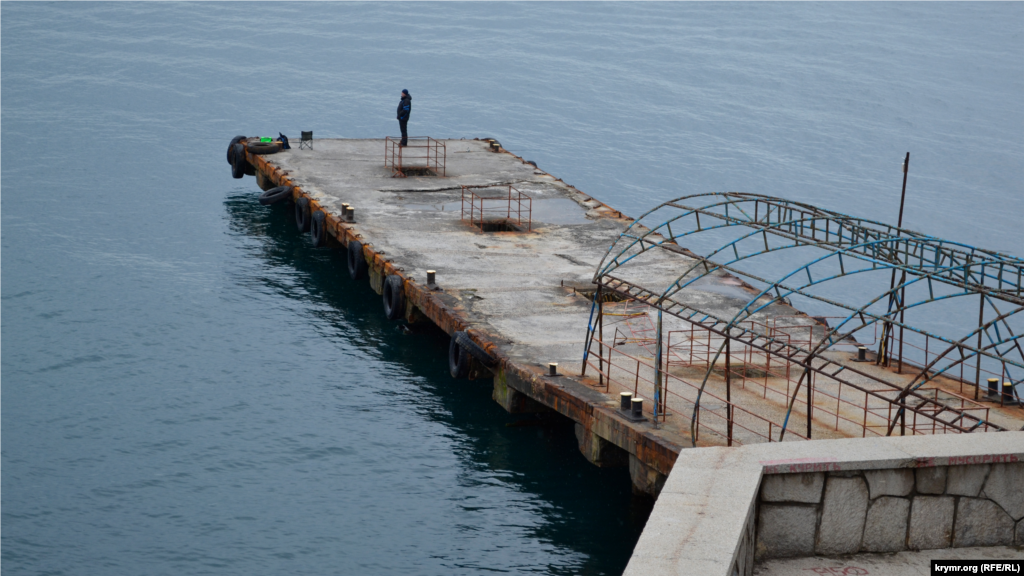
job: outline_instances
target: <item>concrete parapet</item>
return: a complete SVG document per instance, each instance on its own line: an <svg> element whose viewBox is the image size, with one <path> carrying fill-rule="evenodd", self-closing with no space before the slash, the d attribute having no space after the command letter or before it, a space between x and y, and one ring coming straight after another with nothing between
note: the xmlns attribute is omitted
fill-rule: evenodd
<svg viewBox="0 0 1024 576"><path fill-rule="evenodd" d="M753 562L773 558L960 547L1024 544L1024 431L982 434L903 437L762 444L733 448L706 448L681 451L625 572L627 576L650 576L695 574L706 576L752 575Z"/></svg>

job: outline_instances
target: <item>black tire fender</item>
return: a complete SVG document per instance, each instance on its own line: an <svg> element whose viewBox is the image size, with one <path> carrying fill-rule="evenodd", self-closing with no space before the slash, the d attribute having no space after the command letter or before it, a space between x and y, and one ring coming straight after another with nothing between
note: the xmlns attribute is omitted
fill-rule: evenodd
<svg viewBox="0 0 1024 576"><path fill-rule="evenodd" d="M400 319L404 316L405 308L404 282L400 276L396 275L390 275L385 278L383 286L382 295L385 313L388 320L396 320Z"/></svg>
<svg viewBox="0 0 1024 576"><path fill-rule="evenodd" d="M294 209L295 223L300 233L307 233L310 229L310 216L309 199L305 197L300 197L295 203Z"/></svg>
<svg viewBox="0 0 1024 576"><path fill-rule="evenodd" d="M448 357L449 370L452 378L463 379L468 377L470 365L469 354L457 343L458 335L465 335L465 332L456 332L452 337L450 341Z"/></svg>
<svg viewBox="0 0 1024 576"><path fill-rule="evenodd" d="M525 160L525 163L532 165L535 168L537 168L537 163L531 160Z"/></svg>
<svg viewBox="0 0 1024 576"><path fill-rule="evenodd" d="M347 252L347 259L349 274L353 280L357 280L361 278L365 275L367 268L367 264L363 252L363 246L361 242L354 240L348 243Z"/></svg>
<svg viewBox="0 0 1024 576"><path fill-rule="evenodd" d="M248 163L244 155L244 147L240 144L234 144L232 155L233 155L232 172L232 177L236 179L240 179L244 177L245 173L245 169Z"/></svg>
<svg viewBox="0 0 1024 576"><path fill-rule="evenodd" d="M316 211L312 216L310 224L310 235L311 235L314 248L317 248L325 246L327 242L326 234L326 215L321 211Z"/></svg>
<svg viewBox="0 0 1024 576"><path fill-rule="evenodd" d="M482 348L472 341L466 332L456 332L455 339L459 346L466 352L477 360L487 368L494 368L497 364L497 360L489 354Z"/></svg>
<svg viewBox="0 0 1024 576"><path fill-rule="evenodd" d="M263 192L259 197L259 203L262 205L271 205L291 198L293 190L292 186L279 186Z"/></svg>
<svg viewBox="0 0 1024 576"><path fill-rule="evenodd" d="M276 153L280 151L280 144L273 142L251 142L246 144L247 151L254 154L267 155Z"/></svg>
<svg viewBox="0 0 1024 576"><path fill-rule="evenodd" d="M234 146L247 137L241 135L233 138L230 143L227 149L227 161L229 165L234 165Z"/></svg>

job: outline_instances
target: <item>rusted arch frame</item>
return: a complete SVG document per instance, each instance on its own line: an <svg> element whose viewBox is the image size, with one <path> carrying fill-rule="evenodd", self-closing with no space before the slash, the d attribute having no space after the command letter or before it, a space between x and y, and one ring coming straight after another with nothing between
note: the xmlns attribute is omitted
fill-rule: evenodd
<svg viewBox="0 0 1024 576"><path fill-rule="evenodd" d="M1011 313L1001 316L985 325L985 332L992 344L981 349L963 345L963 340L977 334L977 329L959 342L952 342L940 337L940 340L948 342L952 344L951 348L966 348L978 356L984 355L994 359L1004 364L1008 362L1022 368L1024 365L1005 358L1001 352L996 357L984 351L990 348L995 348L999 353L998 346L1007 342L1003 340L994 341L986 329L997 322L1002 321L1009 331L1009 326L1005 319L1024 308L1023 306ZM880 321L890 322L898 326L902 323L868 314L873 318L870 322L865 322L862 313L854 312L828 332L808 354L806 359L809 364L822 351L822 347L827 341L831 341L832 336L843 326L857 316L861 317L861 325L855 329L843 335L840 339L841 340L874 323ZM896 310L896 312L936 301L971 295L975 293L963 287L963 292L945 295L940 297L918 302L908 306L901 303L901 307ZM888 292L881 295L865 306L869 306L888 296L893 296L905 286L924 280L925 276L908 282L901 283ZM787 424L805 376L802 374L791 399L787 410L786 419ZM934 336L924 331L910 328L916 332L930 336ZM904 399L907 393L906 388L897 399ZM971 265L986 265L986 262L975 262ZM786 428L784 424L780 437L784 436ZM903 413L905 407L901 407L898 413ZM958 364L954 363L949 368ZM890 401L895 404L898 402ZM1024 353L1021 358L1024 359Z"/></svg>
<svg viewBox="0 0 1024 576"><path fill-rule="evenodd" d="M883 294L859 310L837 303L834 304L854 311L851 317L864 314L863 309L879 301L886 296L891 296L898 293L904 286L924 280L930 280L931 278L940 277L944 273L952 269L967 268L978 266L985 266L995 262L983 261L972 261L969 265L959 264L961 265L947 267L942 269L933 270L929 273L922 276L915 274L910 281L902 283L888 292ZM874 264L880 264L882 267L875 267L868 269L864 269L859 271L878 270L884 270L893 266L885 260L869 259L864 257L855 252L849 252L849 248L828 254L792 272L788 277L799 272L801 270L818 263L832 256L841 257L841 254L846 253L855 259L871 261ZM803 294L802 290L812 285L843 276L849 275L852 273L845 273L838 276L829 277L815 282L814 281L800 288L794 289L790 289L776 282L775 287L781 286L787 289L787 295L794 293L799 293ZM818 351L820 350L822 344L830 340L831 335L837 331L833 330L825 337L816 349L807 355L806 364L811 364ZM698 393L698 402L695 406L691 422L691 428L695 425L696 413L699 409L699 400L703 390L706 386L707 380L711 372L705 374L705 378ZM801 379L794 393L794 397L791 401L787 415L786 422L788 425L788 420L795 402L796 394L798 395L804 375L801 375ZM931 299L919 302L909 306L902 303L899 307L893 314L911 307L916 306L935 301L937 299ZM899 240L892 237L873 241L875 243L889 243L896 242ZM769 291L766 289L745 306L746 310L750 305L758 300ZM953 297L972 294L968 289L961 287L965 292L949 295L946 297ZM879 317L873 314L867 313L873 318L872 322L879 321L890 321L886 318ZM772 301L765 304L753 312L750 312L745 318L776 301L773 297ZM743 321L737 317L726 325L730 328L738 321ZM746 272L736 270L731 270L743 276L754 277ZM716 353L715 362L719 358L724 347L724 343ZM910 330L930 336L934 336L923 331L910 327ZM866 323L856 330L852 331L850 334L854 333L870 323ZM714 270L707 270L705 274L691 281L691 282L709 273ZM812 295L807 296L821 300L826 300L819 297ZM772 283L766 280L759 279L767 284L771 285ZM665 299L660 297L658 305ZM750 255L764 254L764 251ZM935 337L941 340L945 340L944 338L936 336ZM1005 359L1001 358L998 360L1005 363ZM864 244L859 245L853 245L858 248ZM896 325L902 325L901 323L895 322ZM753 234L759 233L761 231L755 231ZM716 269L723 266L716 265ZM723 268L730 269L727 266ZM788 224L784 222L783 225Z"/></svg>
<svg viewBox="0 0 1024 576"><path fill-rule="evenodd" d="M728 324L730 328L769 306L779 299L795 294L804 296L850 311L851 315L840 326L855 316L867 316L876 321L883 321L950 344L954 341L896 320L894 316L901 311L945 298L931 298L908 305L897 298L901 305L883 316L867 311L869 307L890 296L897 295L902 288L938 277L953 269L969 268L989 265L997 261L974 261L970 263L938 269L925 273L916 273L907 280L880 294L872 300L861 306L857 307L805 292L809 287L862 272L891 269L893 266L884 261L870 260L861 256L852 256L853 259L869 262L878 267L860 269L815 280L808 275L810 281L797 287L790 287L781 282L815 265L834 257L840 259L845 252L839 251L826 254L792 271L778 280L772 281L735 268L728 264L712 263L714 267L681 287L684 287L716 270L721 269L761 282L767 286L747 303ZM776 295L752 311L748 309L773 290ZM964 291L950 296L959 296L977 293L958 285ZM860 328L842 336L840 340L871 324L865 321ZM658 300L656 307L666 300L673 301L664 293ZM875 240L875 243L892 242L896 239ZM992 357L999 362L1007 361L1001 357ZM749 255L751 257L765 253L761 252ZM1023 369L1024 364L1013 363ZM695 265L686 272L688 273L699 265ZM830 336L836 331L832 330L826 336Z"/></svg>
<svg viewBox="0 0 1024 576"><path fill-rule="evenodd" d="M716 254L758 234L767 234L791 240L802 246L817 247L824 250L839 249L849 256L887 263L912 274L922 273L925 269L938 267L948 259L953 262L959 259L964 264L971 263L978 254L996 258L994 268L999 267L1000 274L986 274L983 268L979 276L981 291L986 291L985 284L986 279L994 280L1000 284L1006 283L1015 287L1016 296L1003 295L1016 299L1020 298L1023 261L963 244L937 238L875 222L828 212L810 206L769 197L730 193L735 199L696 208L677 205L672 201L653 209L632 224L609 249L598 268L595 279L610 272L651 249L693 234L735 226L744 226L755 229L749 234L726 244L714 252ZM779 211L809 213L809 217L782 221L769 225L759 219L743 220L707 210L714 207L727 206L751 201L764 203L768 206L777 205ZM837 224L835 234L840 241L821 241L809 237L800 244L802 235L783 228L806 230L805 223L812 222L823 219ZM695 214L699 220L700 213L726 222L720 226L703 227L680 234L673 234L670 223ZM667 206L681 212L639 236L630 235L629 230L650 214ZM854 243L853 238L871 237L885 241L892 240L896 249L891 251L891 262L874 254L858 254L855 249L859 247L879 245L876 241ZM899 254L921 254L913 258L925 263L925 252L930 250L934 255L931 265L913 265L900 261ZM605 266L606 259L623 238L634 239ZM936 278L937 281L958 286L964 286L974 276L962 278ZM1017 285L1003 278L1003 272L1007 265L1017 269ZM648 236L656 234L662 237L661 228L667 229L670 240L658 242L647 240ZM640 251L619 262L619 258L640 243ZM905 246L914 243L914 250L898 250L899 245ZM863 225L869 223L886 229L882 230ZM737 206L737 209L749 218L749 214ZM901 236L892 236L892 230L899 232ZM843 235L841 230L849 230L849 236ZM825 233L828 227L822 227L821 231ZM830 230L825 238L834 234ZM995 291L1002 292L1001 285ZM949 248L956 246L963 250Z"/></svg>
<svg viewBox="0 0 1024 576"><path fill-rule="evenodd" d="M753 277L751 274L728 267L740 261L770 253L798 247L814 247L828 251L828 244L801 243L786 236L775 235L784 238L791 239L794 243L745 254L721 265L710 260L713 256L742 241L750 239L759 234L767 234L768 230L756 230L727 244L706 256L697 256L698 262L689 268L668 287L663 294L662 299L668 299L691 284L720 268L727 269L742 276ZM838 257L841 273L830 276L821 281L813 281L804 286L804 288L826 281L848 276L863 271L875 271L900 267L887 261L867 257L854 250L870 244L897 242L897 239L885 239L866 243L858 244L832 251L824 256L795 269L783 279L805 270L810 279L809 268L824 261L833 255ZM842 255L848 255L853 259L872 263L872 268L846 272L842 260ZM699 267L704 264L705 272L683 284L679 284L686 276ZM801 292L797 289L796 293L815 299L821 299L818 296ZM780 226L787 226L797 221L789 221L776 224ZM769 284L774 289L774 282L758 279ZM769 292L765 289L754 301ZM776 295L781 298L781 293L776 289ZM734 248L734 254L739 254L738 250ZM709 263L715 267L709 270Z"/></svg>
<svg viewBox="0 0 1024 576"><path fill-rule="evenodd" d="M960 340L950 346L924 367L920 373L909 383L904 387L904 391L913 391L928 383L938 376L973 357L979 356L978 352L970 346L964 346L963 342L982 333L989 339L989 345L982 347L983 351L994 347L998 352L998 347L1009 343L1015 349L1024 357L1024 352L1021 348L1020 342L1024 335L1014 335L1010 332L1010 338L1004 339L998 333L997 323L1001 322L1010 330L1008 325L1004 320L1024 310L1024 305L1010 312L1003 314L996 309L998 317L980 326ZM929 376L927 374L941 359L954 350L959 350L961 357L956 361ZM993 339L988 328L996 328L998 339ZM928 377L915 387L915 382L923 375ZM999 357L1003 358L1008 351L999 353ZM964 356L964 349L972 353Z"/></svg>
<svg viewBox="0 0 1024 576"><path fill-rule="evenodd" d="M598 266L598 270L595 275L595 280L599 277L609 273L650 249L668 243L673 243L676 239L703 232L736 226L744 226L749 227L758 223L753 220L737 220L714 212L706 211L710 207L736 205L736 201L725 201L698 208L690 208L667 203L653 209L633 222L614 242ZM725 221L723 225L708 227L701 227L696 230L677 235L671 232L671 223L693 214L704 214ZM629 231L643 220L648 215L667 206L684 212L658 225L639 236L630 235ZM603 267L605 261L621 238L632 238L633 242L621 250L606 267ZM645 240L648 236L656 234L664 236L657 231L664 227L668 231L670 240L659 242ZM634 254L619 263L618 258L638 244L640 244L640 252ZM825 215L821 215L822 219L834 220ZM743 209L737 208L743 213L749 217ZM652 246L645 247L644 242Z"/></svg>
<svg viewBox="0 0 1024 576"><path fill-rule="evenodd" d="M948 370L964 362L970 358L979 354L975 353L964 356L962 343L968 339L978 335L980 331L986 330L997 322L1024 310L1024 307L1019 307L1011 312L1002 315L981 326L971 333L967 335L956 344L949 347L928 364L922 370L904 389L897 398L897 400L903 399L910 393L917 390ZM961 358L929 376L927 376L929 370L933 368L941 359L954 350L960 350ZM904 410L902 406L891 422L887 435L891 435L896 423L904 414ZM1007 342L992 342L984 348L994 348ZM1024 335L1017 335L1009 340L1015 343L1021 339ZM915 382L923 375L927 375L925 379L915 386Z"/></svg>
<svg viewBox="0 0 1024 576"><path fill-rule="evenodd" d="M885 402L892 404L896 404L892 399L884 396L877 391L864 388L843 378L838 377L839 371L829 374L821 368L813 366L813 357L808 355L802 361L790 356L784 356L773 350L767 345L755 344L756 340L772 340L759 334L753 334L754 338L748 341L711 326L704 325L703 327L725 338L732 338L746 345L783 358L806 369L798 383L799 387L808 372L818 373ZM691 419L691 439L695 438L696 415L699 408L699 402L706 385L715 361L720 357L725 345L724 340L716 352L715 359L700 386ZM794 391L784 423L780 426L781 430L780 441L784 438L786 428L799 388ZM846 371L875 380L871 376L855 369L844 367L841 371ZM939 420L942 424L958 429L963 432L968 432L968 429L946 421ZM916 398L922 401L922 404L938 404L928 398L911 393ZM690 320L670 310L669 313L686 320ZM716 324L722 323L708 314L704 318L712 318ZM965 415L971 418L978 419L970 415ZM697 441L692 440L694 447ZM924 417L932 417L924 413ZM743 333L750 332L742 329ZM891 391L899 390L895 387ZM1000 430L999 426L992 425Z"/></svg>
<svg viewBox="0 0 1024 576"><path fill-rule="evenodd" d="M916 243L915 253L920 250L921 256L914 257L924 263L924 252L929 249L935 256L930 262L959 261L963 264L973 263L976 253L996 258L991 267L1000 269L1000 274L986 274L984 266L978 275L980 291L994 290L985 286L985 280L993 280L1001 284L1006 283L1017 288L1018 295L1004 293L1001 286L994 289L1004 298L1019 299L1019 286L1002 278L1007 265L1018 270L1017 279L1021 280L1024 263L1013 260L1007 261L1004 256L976 249L968 245L920 235L914 238L881 235L877 230L861 227L861 231L870 230L877 236L873 241L854 243L852 238L869 236L862 233L850 234L849 244L842 241L848 238L839 234L840 229L855 229L845 220L833 220L837 225L836 235L840 237L839 242L804 239L801 235L783 230L826 218L819 216L782 221L767 226L759 220L755 222L742 221L724 217L720 214L695 209L688 212L680 214L639 237L622 234L635 240L626 247L604 268L595 275L595 279L614 270L655 247L661 247L665 244L674 244L675 240L703 232L737 226L753 228L751 232L725 244L704 258L707 259L730 248L738 255L738 243L762 234L767 245L767 234L794 242L794 246L782 246L777 249L796 247L814 247L828 251L838 251L852 258L876 262L913 274L920 274L929 269L933 270L942 264L912 265L899 259L899 255L912 252L908 250L901 251L898 247L912 241ZM671 233L670 223L696 213L701 213L726 221L722 225L705 227L678 234ZM889 260L861 249L891 243L894 247ZM946 284L961 287L967 284L967 280L975 278L973 274L961 278L940 276L933 279ZM658 232L663 226L669 231L671 240L657 242L646 240L647 236L654 234L663 235ZM640 243L641 249L620 262L618 258ZM961 247L970 251L950 250L949 246ZM678 285L678 281L696 267L692 267L672 285ZM752 254L758 255L777 250L770 249ZM959 270L958 266L949 266L946 270Z"/></svg>
<svg viewBox="0 0 1024 576"><path fill-rule="evenodd" d="M853 313L838 326L844 325L853 316L868 316L874 320L869 323L864 323L861 327L842 336L841 340L853 334L874 322L881 321L951 344L953 340L914 327L896 320L895 315L904 310L952 297L964 296L977 293L967 288L958 286L963 291L934 298L933 290L929 288L930 298L907 305L899 295L902 289L922 281L929 282L932 278L954 269L967 268L990 265L990 261L975 261L970 264L953 266L914 276L900 283L858 308L815 295L804 293L809 288L836 279L850 276L862 272L884 270L888 268L883 261L880 268L865 268L823 278L815 281L808 273L809 282L792 289L781 282L814 265L833 257L842 257L840 252L825 255L793 271L774 283L768 282L753 275L734 270L723 264L722 268L770 284L738 312L734 320L742 322L773 303L775 298L751 311L750 307L774 288L779 298L789 296L795 293L837 306ZM865 310L888 296L899 302L899 306L884 315L879 315ZM1006 361L1003 356L989 356L1000 362ZM1008 325L1004 321L1004 326L1012 333ZM1013 363L1023 369L1024 364ZM778 288L785 290L784 296ZM887 242L891 240L881 240L877 242ZM855 258L861 260L865 258Z"/></svg>
<svg viewBox="0 0 1024 576"><path fill-rule="evenodd" d="M759 339L766 342L770 340L762 335L736 326L740 333L738 336L730 334L729 337L742 343L767 353L775 355L795 364L802 366L807 370L815 372L836 380L854 389L887 403L893 403L892 398L886 397L877 391L864 388L854 383L838 377L839 373L845 371L868 378L873 379L870 375L848 366L841 366L839 370L829 373L823 369L828 366L838 366L834 363L826 360L826 366L817 367L802 362L796 358L797 353L787 356L779 353L779 349L773 350L767 345L758 344ZM726 332L715 327L726 322L694 308L680 304L673 303L683 309L693 312L688 316L684 315L679 311L666 307L665 311L681 319L697 324L710 331L724 337ZM941 408L947 408L930 399L913 392L909 394L917 399L923 404L935 404ZM624 291L619 287L608 285L607 289L618 292L626 297L635 297L628 291ZM943 425L948 426L963 432L969 432L970 430L949 422L939 420ZM908 407L912 411L920 413L927 418L931 416L913 407ZM704 318L697 322L691 319L699 314L704 314ZM896 392L902 390L890 384L890 392ZM990 422L989 426L999 430L1004 429ZM796 347L789 345L782 345L787 347L801 351ZM691 434L695 423L691 418ZM710 325L703 323L709 319L713 320ZM749 335L749 339L744 340L743 335ZM964 415L977 420L979 419L970 415ZM883 380L882 384L889 384Z"/></svg>
<svg viewBox="0 0 1024 576"><path fill-rule="evenodd" d="M898 322L866 312L866 308L899 291L906 286L926 280L931 276L947 271L943 269L934 271L926 275L915 277L909 281L899 284L892 289L880 295L859 309L855 309L839 303L835 305L849 309L852 313L834 328L828 331L823 337L811 350L807 351L803 362L796 362L808 369L813 370L813 359L826 347L825 343L831 343L833 337L844 326L855 317L861 317L861 325L854 330L842 335L841 340L878 321L892 322L896 325L904 325ZM726 330L733 328L735 324L748 318L761 309L771 304L771 302L763 305L753 312L749 312L749 307L767 293L771 287L764 290L754 298L727 323ZM725 346L724 342L718 349L714 358L710 363L710 368L706 373L699 389L691 421L691 434L695 425L700 398L713 369ZM909 306L902 302L897 312L936 301L956 297L970 295L975 293L965 289L960 293L950 294L917 302ZM807 369L801 376L790 400L780 438L784 436L787 425L807 371ZM782 285L781 280L775 286L781 286L787 290L787 295L794 293L803 293L798 289L791 289ZM821 257L807 266L831 257L840 255L836 253L832 253ZM931 336L928 332L910 327L910 329L919 333ZM1008 361L1001 356L992 357L1001 362ZM782 279L788 278L801 270L797 269ZM790 348L803 351L799 346L786 345ZM762 336L767 341L774 341L774 337ZM975 262L971 265L985 265L985 262ZM827 278L819 281L819 283L827 281L834 278ZM865 322L864 316L871 318L870 322ZM812 282L802 288L815 284ZM827 375L830 377L839 380L835 376ZM974 352L974 347L968 347ZM1023 368L1024 365L1017 364ZM936 336L942 340L947 340ZM851 370L856 373L859 371Z"/></svg>
<svg viewBox="0 0 1024 576"><path fill-rule="evenodd" d="M657 234L663 226L669 232L669 236L674 239L683 236L672 233L670 223L693 214L702 214L729 222L724 227L735 225L749 226L761 223L760 219L754 219L738 204L749 202L763 202L767 205L778 205L779 210L793 206L827 220L846 224L851 231L855 228L870 230L877 234L883 233L858 223L865 222L881 226L889 230L899 230L889 225L856 218L823 210L814 206L792 202L779 198L741 193L707 193L683 197L660 205L650 210L632 223L611 246L598 267L598 275L602 275L624 264L633 256L613 267L603 269L602 266L616 244L624 237L633 238L633 242L621 250L613 261L640 242L642 251L646 251L642 243L648 235ZM635 226L643 226L642 219L666 207L674 208L682 213L650 229L639 236L630 235L629 231ZM724 201L706 205L700 208L694 208L675 204L677 201L709 196L728 198ZM741 220L709 210L723 205L727 214L729 206L734 206L749 219ZM931 238L912 231L904 231L910 237ZM720 227L706 228L701 226L696 233ZM656 247L662 243L648 242Z"/></svg>
<svg viewBox="0 0 1024 576"><path fill-rule="evenodd" d="M876 322L882 321L889 322L886 318L863 312L863 309L857 310L851 309L852 313L845 319L827 332L811 350L804 350L798 346L787 344L786 347L806 354L803 360L794 362L793 357L795 353L785 358L789 361L804 367L805 371L800 377L790 400L780 434L780 441L784 436L797 396L802 388L803 382L809 371L814 371L863 391L861 387L836 377L837 374L828 374L813 367L813 361L823 349L827 349L826 343L831 343L833 338L844 325L856 317L861 317L861 325L855 329L840 336L839 341L851 335ZM725 345L724 341L719 347L713 360L709 363L709 367L699 388L691 420L691 435L693 435L701 396L711 374L714 366L724 349ZM945 295L932 299L917 302L909 306L905 305L901 306L900 310L904 310L941 300L975 294L965 288L963 292ZM767 289L756 297L727 324L726 331L731 330L735 324L744 320L754 314L757 310L740 319L740 315L753 303L762 297L767 291ZM879 301L901 289L907 285L921 281L926 278L918 277L909 282L898 285L891 290L882 294L864 306L865 308ZM846 370L869 378L876 381L878 380L860 371L847 368ZM765 335L759 337L770 342L775 342L775 339ZM876 395L885 401L896 404L893 400ZM929 333L909 327L916 332L924 334ZM772 353L768 348L757 346L768 353ZM1000 356L994 358L1001 362L1007 361ZM871 318L869 322L864 322L864 315ZM823 257L827 258L838 254L831 254ZM934 271L935 275L945 270ZM791 289L786 295L796 292ZM818 282L824 282L830 279L825 279ZM896 321L895 325L903 325ZM762 305L762 308L770 304ZM979 265L983 263L974 263Z"/></svg>

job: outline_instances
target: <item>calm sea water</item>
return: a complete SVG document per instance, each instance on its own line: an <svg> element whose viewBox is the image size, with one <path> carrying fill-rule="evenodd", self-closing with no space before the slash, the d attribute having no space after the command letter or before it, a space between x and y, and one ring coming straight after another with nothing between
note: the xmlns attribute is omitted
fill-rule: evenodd
<svg viewBox="0 0 1024 576"><path fill-rule="evenodd" d="M398 131L392 114L402 87L413 93L412 133L442 137L497 137L510 149L634 216L669 198L695 192L737 190L782 196L861 216L895 222L903 153L912 152L906 223L911 228L1021 255L1024 240L1024 3L917 4L104 4L2 3L2 564L5 574L477 574L486 572L621 573L650 508L632 497L626 471L595 469L578 454L571 425L510 417L491 401L488 383L453 381L445 372L446 339L433 331L403 334L383 319L379 298L363 283L350 282L336 253L312 250L283 212L258 206L254 179L232 180L223 156L227 141L236 134L378 137Z"/></svg>

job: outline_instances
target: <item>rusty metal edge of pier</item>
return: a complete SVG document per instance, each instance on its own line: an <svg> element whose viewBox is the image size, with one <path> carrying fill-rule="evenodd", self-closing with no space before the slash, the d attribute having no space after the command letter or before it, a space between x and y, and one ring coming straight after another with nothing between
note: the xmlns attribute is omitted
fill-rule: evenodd
<svg viewBox="0 0 1024 576"><path fill-rule="evenodd" d="M682 447L618 416L614 408L604 405L607 399L602 396L600 402L596 402L598 391L574 378L562 375L557 377L544 376L541 369L517 364L502 353L489 334L474 327L442 299L443 292L436 292L406 276L403 271L373 248L372 243L322 206L289 178L288 171L281 170L259 155L244 150L245 158L254 168L277 186L291 186L293 201L303 197L309 200L311 211L324 211L326 231L345 247L352 241L359 240L363 245L363 255L367 262L371 286L376 292L381 293L384 278L390 274L401 277L407 301L406 317L419 312L451 336L457 331L466 331L471 339L499 361L493 378L530 399L576 422L588 432L624 450L647 468L661 476L659 481L639 483L634 476L634 486L655 496L673 466ZM611 212L623 216L620 212L595 199ZM524 161L519 157L503 149L500 151Z"/></svg>

